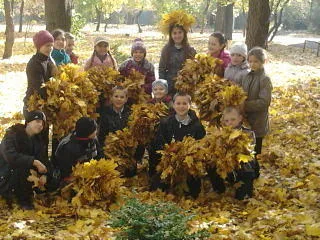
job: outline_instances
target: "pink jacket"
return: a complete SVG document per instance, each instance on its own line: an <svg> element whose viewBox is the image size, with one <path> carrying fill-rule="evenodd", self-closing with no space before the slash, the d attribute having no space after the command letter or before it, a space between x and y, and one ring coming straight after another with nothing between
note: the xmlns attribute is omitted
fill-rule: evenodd
<svg viewBox="0 0 320 240"><path fill-rule="evenodd" d="M231 57L229 52L223 49L218 56L214 56L212 55L213 57L221 59L223 62L223 70L225 70L228 65L231 61Z"/></svg>
<svg viewBox="0 0 320 240"><path fill-rule="evenodd" d="M95 54L93 57L93 60L91 56L88 60L87 60L84 66L84 70L87 70L91 68L91 67L100 66L104 66L113 67L114 69L118 69L117 63L115 59L111 56L109 54L103 62L101 62L101 61ZM113 63L114 61L114 65Z"/></svg>

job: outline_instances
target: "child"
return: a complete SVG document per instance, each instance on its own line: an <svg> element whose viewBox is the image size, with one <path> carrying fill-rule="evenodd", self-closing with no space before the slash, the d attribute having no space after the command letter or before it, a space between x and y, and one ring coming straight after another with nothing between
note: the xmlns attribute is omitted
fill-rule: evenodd
<svg viewBox="0 0 320 240"><path fill-rule="evenodd" d="M264 64L266 60L266 55L265 50L259 47L255 47L249 51L248 56L248 60L251 70L246 76L242 78L240 84L248 96L245 102L244 107L245 112L249 123L256 136L256 140L255 153L256 155L261 153L263 137L268 133L269 129L269 123L268 110L271 102L272 84L270 78L266 74L264 68ZM257 164L256 170L256 176L259 177L259 164Z"/></svg>
<svg viewBox="0 0 320 240"><path fill-rule="evenodd" d="M14 194L17 199L18 203L22 209L29 210L34 208L32 198L33 194L31 182L27 181L31 169L36 170L41 176L39 182L40 186L46 185L47 179L46 175L48 164L45 151L45 144L40 134L44 127L46 122L46 118L43 112L38 111L27 112L25 119L25 125L21 124L16 124L8 129L1 143L0 160L0 194L5 197L10 205L12 194Z"/></svg>
<svg viewBox="0 0 320 240"><path fill-rule="evenodd" d="M124 87L117 86L112 89L112 95L110 100L111 104L103 107L102 112L100 118L100 123L98 137L99 142L101 146L105 146L105 138L109 133L113 133L118 130L121 130L127 126L128 119L131 113L131 109L126 105L128 98L127 91Z"/></svg>
<svg viewBox="0 0 320 240"><path fill-rule="evenodd" d="M173 103L172 104L172 99L170 95L168 95L168 85L167 80L163 79L158 79L152 83L152 91L153 97L149 102L153 104L160 103L162 102L168 106L168 108L171 108Z"/></svg>
<svg viewBox="0 0 320 240"><path fill-rule="evenodd" d="M75 38L71 33L67 32L65 34L66 41L66 45L65 50L66 52L69 56L71 60L71 63L76 64L78 64L78 58L79 58L73 51L75 44Z"/></svg>
<svg viewBox="0 0 320 240"><path fill-rule="evenodd" d="M28 106L27 106L29 98L33 93L37 93L42 97L40 98L46 99L47 95L46 93L46 89L41 86L48 81L54 74L56 67L54 61L50 56L53 48L54 39L52 35L47 30L42 30L35 34L33 38L34 45L37 51L32 57L29 61L26 68L27 80L27 88L25 96L23 101L24 101L23 113L25 118L27 117L28 111L27 112ZM48 148L49 141L49 130L48 125L42 132L43 138L46 148ZM48 149L47 150L46 159L48 159Z"/></svg>
<svg viewBox="0 0 320 240"><path fill-rule="evenodd" d="M231 47L230 51L231 57L231 62L227 67L225 71L224 77L227 79L231 80L236 83L239 84L242 77L248 74L249 70L249 66L247 60L246 61L247 55L247 48L246 44L236 44Z"/></svg>
<svg viewBox="0 0 320 240"><path fill-rule="evenodd" d="M74 167L77 163L81 163L89 161L92 159L99 159L104 157L103 152L97 140L97 125L95 121L87 117L81 117L76 123L75 130L67 136L61 140L55 153L55 166L60 170L61 178L62 182L67 182L72 172L72 167Z"/></svg>
<svg viewBox="0 0 320 240"><path fill-rule="evenodd" d="M226 45L227 41L223 34L219 32L214 32L216 33L211 34L209 38L208 45L209 54L213 57L221 59L223 62L221 69L218 69L216 74L222 77L224 76L224 72L226 68L231 61L231 58L229 52L225 50Z"/></svg>
<svg viewBox="0 0 320 240"><path fill-rule="evenodd" d="M172 97L176 91L174 87L174 80L177 75L178 71L182 69L183 64L186 59L194 58L196 54L196 50L188 44L187 31L183 26L174 24L169 27L169 40L162 50L159 65L159 79L167 79L168 83L168 92Z"/></svg>
<svg viewBox="0 0 320 240"><path fill-rule="evenodd" d="M149 62L146 58L146 48L143 42L140 38L136 38L138 39L135 39L132 45L131 52L131 58L128 59L120 65L119 70L119 71L123 76L127 77L133 69L137 70L145 76L145 83L143 86L144 88L146 93L151 95L151 90L152 92L151 86L155 79L154 67L152 63Z"/></svg>
<svg viewBox="0 0 320 240"><path fill-rule="evenodd" d="M255 177L254 166L255 168L255 160L250 161L250 162L243 164L239 170L236 170L228 174L227 180L232 183L236 183L241 182L241 186L236 190L235 199L242 200L247 197L252 197L253 191L253 181ZM243 118L239 108L235 107L228 107L223 110L222 122L223 126L230 127L234 129L238 129L243 131L249 134L252 139L252 144L255 144L255 136L253 131L242 126L242 122ZM210 178L212 184L213 190L219 193L223 193L226 189L224 181L217 173L215 168L208 170L208 174Z"/></svg>
<svg viewBox="0 0 320 240"><path fill-rule="evenodd" d="M182 141L185 136L190 136L196 139L200 139L204 137L206 133L204 128L200 121L197 117L194 111L190 110L191 103L191 99L190 95L183 93L177 93L174 95L173 102L173 106L175 113L166 118L161 120L159 129L157 135L156 140L153 147L155 151L163 149L164 145L172 142L172 140L178 141ZM154 158L149 160L149 175L151 178L151 190L154 190L160 186L160 175L156 171L156 167L160 160L161 156L158 154L154 156ZM188 175L187 183L189 188L189 193L193 198L197 198L201 190L201 180Z"/></svg>
<svg viewBox="0 0 320 240"><path fill-rule="evenodd" d="M86 62L83 70L87 70L95 66L105 66L110 67L116 69L118 69L116 60L113 57L110 52L109 45L109 43L107 39L103 37L97 37L94 42L94 50L92 55Z"/></svg>
<svg viewBox="0 0 320 240"><path fill-rule="evenodd" d="M64 31L60 29L57 29L52 32L52 35L54 39L54 48L51 54L52 58L53 58L57 66L58 66L66 64L71 63L71 60L69 56L65 51L66 43L65 37L65 33Z"/></svg>

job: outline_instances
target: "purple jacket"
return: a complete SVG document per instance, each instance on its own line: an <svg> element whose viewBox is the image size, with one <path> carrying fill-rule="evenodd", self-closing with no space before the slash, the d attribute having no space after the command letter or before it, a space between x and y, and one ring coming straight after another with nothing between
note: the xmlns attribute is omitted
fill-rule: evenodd
<svg viewBox="0 0 320 240"><path fill-rule="evenodd" d="M152 82L155 81L155 77L154 68L153 64L151 63L146 59L145 59L140 63L135 62L132 58L129 58L120 65L119 70L120 74L126 77L129 76L130 72L134 69L139 72L145 75L145 83L143 86L145 90L146 93L151 95L152 89Z"/></svg>

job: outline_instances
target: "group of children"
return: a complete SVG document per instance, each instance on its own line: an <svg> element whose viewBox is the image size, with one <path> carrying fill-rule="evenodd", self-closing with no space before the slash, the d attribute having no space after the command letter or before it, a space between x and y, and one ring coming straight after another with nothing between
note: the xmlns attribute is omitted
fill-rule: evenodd
<svg viewBox="0 0 320 240"><path fill-rule="evenodd" d="M94 120L84 117L78 120L74 131L59 141L52 152L53 160L48 162L48 129L44 113L37 111L28 112L26 104L29 97L36 92L46 99L46 90L40 86L49 80L57 70L56 66L72 62L78 64L78 58L73 52L74 38L71 34L65 33L61 30L56 30L51 34L46 31L41 31L36 34L33 39L37 52L29 61L26 69L28 81L28 85L24 102L25 125L17 125L10 128L1 143L0 162L0 194L9 198L10 194L16 195L19 205L28 210L33 207L32 202L31 185L26 179L30 169L34 169L42 175L40 185L48 182L58 176L49 173L55 169L59 170L61 182L68 183L73 166L77 163L105 157L101 148L106 144L105 140L107 135L126 127L131 111L128 102L127 90L121 87L115 87L107 105L101 107L101 114L98 125ZM191 104L191 98L188 94L177 92L174 86L174 80L186 59L195 57L196 50L188 43L187 32L183 25L176 24L169 27L169 40L162 50L159 65L159 79L155 80L154 66L146 58L147 53L145 43L140 39L135 39L132 45L130 58L121 64L118 69L116 59L111 55L109 41L103 37L96 37L94 44L94 50L92 55L86 62L84 66L85 71L94 66L108 66L118 70L126 77L133 68L145 75L145 84L142 86L148 94L152 94L151 104L162 102L172 109L169 116L161 120L158 130L151 144L147 147L149 152L149 165L150 189L154 190L158 188L167 189L160 181L160 176L155 169L162 156L157 151L163 149L164 145L174 140L181 141L186 136L191 136L196 139L205 137L206 131L194 111L190 110ZM236 107L226 108L223 113L222 124L234 128L243 130L252 136L255 143L255 154L261 154L262 142L263 138L269 130L268 111L271 100L272 85L269 77L265 74L264 65L266 58L265 50L258 47L252 49L247 53L246 44L237 44L231 47L230 53L225 50L226 40L222 33L214 33L209 37L208 52L212 56L224 60L217 72L222 76L233 81L244 89L248 96L243 108L244 112ZM253 186L253 180L260 176L258 161L254 160L239 170L229 174L227 180L233 182L242 182L241 187L236 190L236 199L242 199L252 196ZM212 182L213 190L220 193L225 192L225 181L218 176L215 169L209 169L208 174ZM196 198L200 192L201 180L188 175L189 195ZM243 127L241 122L246 117L252 130ZM11 182L7 179L16 179Z"/></svg>

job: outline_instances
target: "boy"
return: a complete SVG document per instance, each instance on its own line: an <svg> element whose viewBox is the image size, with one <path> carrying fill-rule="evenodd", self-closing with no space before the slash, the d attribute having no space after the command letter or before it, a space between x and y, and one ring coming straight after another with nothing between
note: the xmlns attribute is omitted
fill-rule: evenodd
<svg viewBox="0 0 320 240"><path fill-rule="evenodd" d="M61 140L55 153L55 165L60 171L62 181L68 182L68 178L69 178L72 172L72 167L79 163L90 161L92 159L99 159L104 157L102 150L99 145L97 139L97 125L95 121L87 117L81 117L76 123L75 131L74 131L67 136Z"/></svg>
<svg viewBox="0 0 320 240"><path fill-rule="evenodd" d="M162 120L160 123L160 125L155 142L152 147L155 153L158 149L159 150L163 149L164 145L172 142L172 140L178 141L182 141L185 136L190 136L198 140L204 137L206 133L204 128L200 121L197 117L194 111L190 110L191 104L191 98L189 94L177 92L174 96L173 99L173 106L175 113ZM156 171L156 167L159 162L161 157L159 154L155 154L149 161L149 174L151 178L151 190L154 190L160 186L160 175ZM189 193L193 198L197 198L201 190L201 180L195 178L189 175L187 182L189 189Z"/></svg>
<svg viewBox="0 0 320 240"><path fill-rule="evenodd" d="M78 60L79 56L76 55L73 51L75 44L75 36L68 32L65 33L66 45L65 50L66 52L69 56L71 60L71 63L76 64L78 64Z"/></svg>
<svg viewBox="0 0 320 240"><path fill-rule="evenodd" d="M46 118L43 112L39 111L26 112L25 125L21 124L16 124L8 129L1 143L0 148L0 194L6 198L9 205L13 194L16 198L20 207L25 210L29 210L34 209L32 195L33 197L32 184L26 180L30 174L30 170L33 169L37 171L41 176L39 182L41 186L45 185L47 181L47 176L46 176L48 164L45 153L46 149L45 144L40 133L41 133L45 126Z"/></svg>
<svg viewBox="0 0 320 240"><path fill-rule="evenodd" d="M242 200L247 197L252 197L253 189L253 181L255 177L254 166L256 161L250 161L249 163L243 164L240 169L232 172L228 174L227 180L232 183L242 182L241 187L237 188L235 198L239 200ZM253 145L255 142L255 136L253 131L242 126L242 122L243 118L239 108L231 106L233 107L228 107L224 109L222 119L222 124L227 127L230 127L234 129L238 129L243 131L247 133L251 136ZM210 178L212 184L213 190L219 193L223 193L226 189L224 181L221 177L217 174L216 169L209 169L208 174Z"/></svg>

